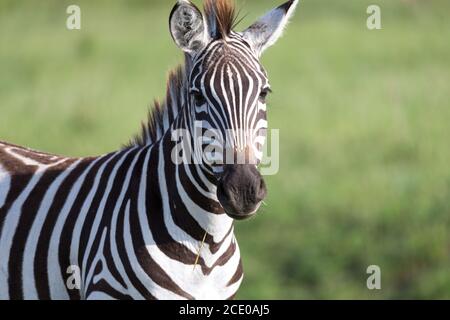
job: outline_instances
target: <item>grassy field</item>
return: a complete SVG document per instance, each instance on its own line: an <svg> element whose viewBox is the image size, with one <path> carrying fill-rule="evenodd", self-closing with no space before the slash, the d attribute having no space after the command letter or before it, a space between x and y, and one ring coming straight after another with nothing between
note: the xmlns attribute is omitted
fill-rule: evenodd
<svg viewBox="0 0 450 320"><path fill-rule="evenodd" d="M260 215L252 220L237 224L237 233L243 256L246 275L238 298L309 299L384 298L450 298L450 19L450 2L445 0L416 1L412 0L303 0L283 39L263 57L274 91L269 105L270 127L280 129L281 147L279 175L268 177L269 198ZM86 1L24 1L0 0L0 139L55 153L76 156L95 155L116 149L138 131L153 98L164 96L166 72L183 58L168 33L167 20L172 1ZM279 4L275 0L237 1L247 15L239 27L244 28L265 10ZM65 27L66 7L75 2L82 7L82 31L68 31ZM370 31L366 28L366 7L375 2L382 8L382 30ZM366 287L366 268L373 264L382 267L382 290L369 291Z"/></svg>

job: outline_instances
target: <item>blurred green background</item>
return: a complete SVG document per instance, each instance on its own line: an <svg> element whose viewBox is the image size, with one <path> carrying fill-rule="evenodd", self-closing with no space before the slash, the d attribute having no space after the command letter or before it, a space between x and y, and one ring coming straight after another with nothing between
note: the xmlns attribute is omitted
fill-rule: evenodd
<svg viewBox="0 0 450 320"><path fill-rule="evenodd" d="M323 299L450 298L450 18L450 1L444 0L303 0L285 36L262 57L274 90L269 103L270 127L281 129L281 167L278 175L266 178L270 195L260 215L256 219L236 224L246 274L238 299ZM0 0L0 139L50 152L74 156L98 155L118 148L139 130L140 121L145 119L153 98L164 96L166 76L169 69L183 60L169 35L167 19L174 1L76 0L31 1ZM242 29L267 10L283 2L272 0L237 1L242 14L248 14L238 28ZM68 31L65 26L67 5L76 3L82 7L82 31ZM374 2L382 9L382 30L369 31L366 27L366 8ZM366 287L366 268L371 264L380 265L382 273L382 290L369 291Z"/></svg>

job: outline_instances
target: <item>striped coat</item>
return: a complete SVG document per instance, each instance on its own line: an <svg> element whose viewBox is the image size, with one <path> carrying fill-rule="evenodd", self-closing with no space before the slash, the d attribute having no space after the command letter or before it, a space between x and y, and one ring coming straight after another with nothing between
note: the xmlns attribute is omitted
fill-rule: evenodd
<svg viewBox="0 0 450 320"><path fill-rule="evenodd" d="M70 299L89 298L147 299L208 298L228 298L234 294L242 278L239 251L234 237L231 218L223 214L210 217L210 221L203 221L198 216L207 210L221 212L216 203L202 203L203 208L197 208L195 203L183 202L183 195L195 189L195 182L189 179L188 168L183 168L176 180L172 173L176 170L171 162L164 162L164 151L158 146L130 148L101 157L77 159L63 158L32 151L8 144L0 143L0 254L11 258L0 260L0 299ZM68 290L69 266L78 266L81 270L82 286L78 289ZM215 237L208 235L197 268L193 268L197 252L205 232L200 223L212 228L216 227ZM170 209L174 207L179 208L173 216ZM211 296L218 291L223 295Z"/></svg>
<svg viewBox="0 0 450 320"><path fill-rule="evenodd" d="M205 17L189 0L179 0L170 14L170 32L176 44L185 54L185 65L170 74L165 102L157 103L142 131L129 145L115 152L100 157L68 158L35 151L0 141L0 299L228 299L234 297L243 279L243 270L233 222L251 217L256 213L267 192L264 180L256 168L261 160L266 124L266 97L270 89L267 74L259 62L262 52L279 38L298 1L291 0L269 12L242 33L231 31L236 19L232 3L227 0L205 0ZM191 161L175 162L173 156L179 141L172 134L182 129L192 135L197 122L221 132L228 132L231 140L220 146L235 159L243 154L257 162L241 164L222 162L208 158L204 143L190 142L201 151L202 162ZM193 154L186 160L193 160L199 155Z"/></svg>

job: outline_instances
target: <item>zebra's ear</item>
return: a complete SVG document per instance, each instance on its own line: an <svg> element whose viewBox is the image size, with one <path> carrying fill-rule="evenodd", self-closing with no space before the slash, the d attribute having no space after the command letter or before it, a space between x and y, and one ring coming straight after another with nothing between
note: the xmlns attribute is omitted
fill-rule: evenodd
<svg viewBox="0 0 450 320"><path fill-rule="evenodd" d="M199 9L194 4L187 0L178 0L177 4L173 8L169 19L169 23L171 35L178 47L188 54L192 55L201 49L206 45L206 36L207 34L203 17Z"/></svg>
<svg viewBox="0 0 450 320"><path fill-rule="evenodd" d="M282 35L283 31L294 11L299 1L297 0L290 0L284 4L270 11L247 29L243 33L244 38L248 41L255 51L260 55L269 47L273 45Z"/></svg>

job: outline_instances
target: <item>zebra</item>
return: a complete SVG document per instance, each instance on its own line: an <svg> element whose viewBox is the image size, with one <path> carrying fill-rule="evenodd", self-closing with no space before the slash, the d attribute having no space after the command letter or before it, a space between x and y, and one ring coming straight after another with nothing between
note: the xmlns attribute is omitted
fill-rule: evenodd
<svg viewBox="0 0 450 320"><path fill-rule="evenodd" d="M156 103L140 134L118 151L97 157L75 158L52 155L0 141L0 299L60 300L145 299L234 299L243 278L243 267L234 231L234 221L254 216L267 193L265 182L257 168L261 160L261 150L266 138L266 97L271 90L266 72L259 61L262 53L278 39L299 1L292 0L270 11L243 32L233 31L236 21L235 4L228 0L204 0L204 13L189 0L178 0L169 16L169 29L174 42L184 53L185 63L169 74L165 103ZM191 141L200 151L178 163L173 160L173 151L181 140L173 134L179 130L192 133L200 122L203 132L210 127L229 139L219 146L234 157L244 154L251 162L238 164L219 161L206 151L208 138L201 142L191 137ZM195 157L202 161L186 161Z"/></svg>

